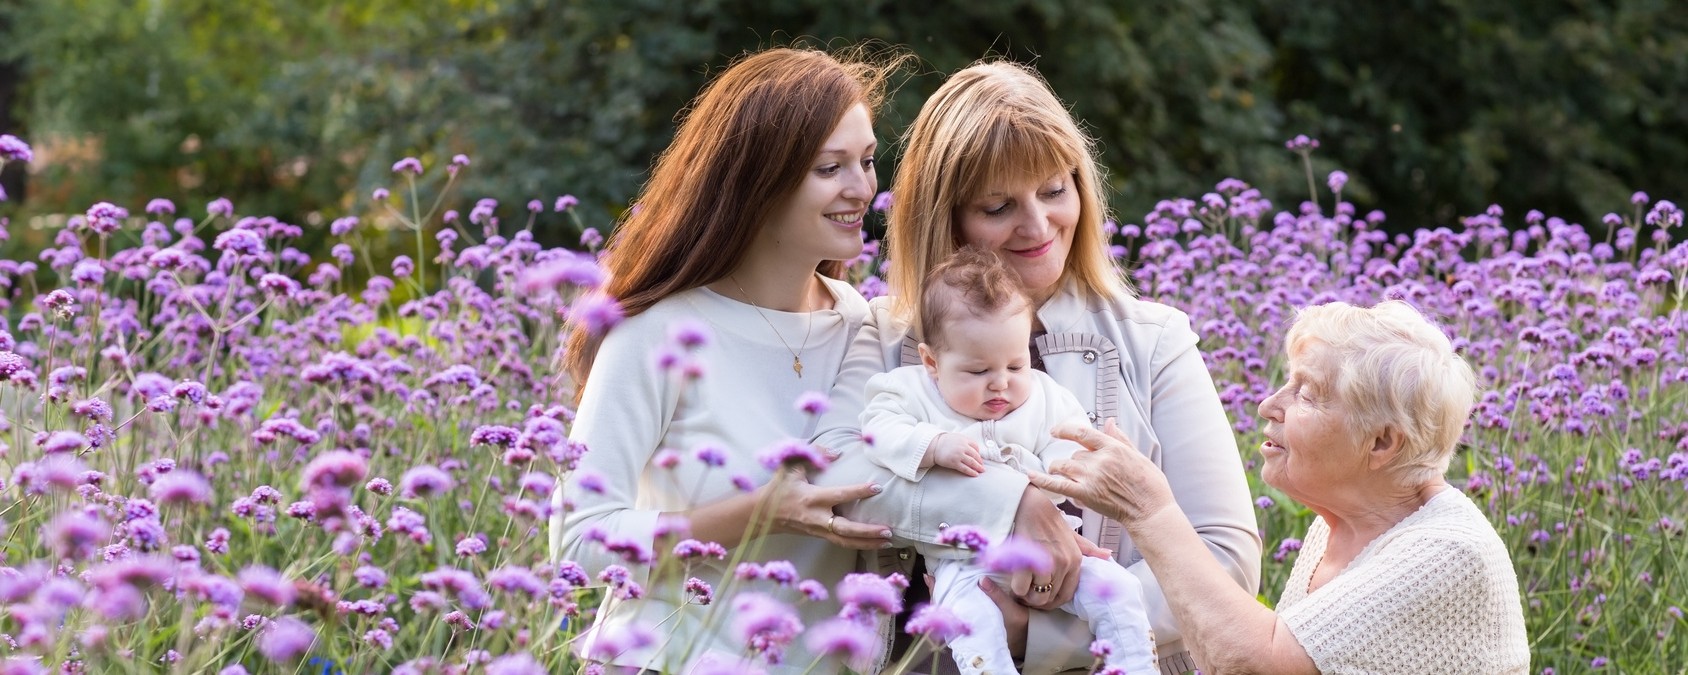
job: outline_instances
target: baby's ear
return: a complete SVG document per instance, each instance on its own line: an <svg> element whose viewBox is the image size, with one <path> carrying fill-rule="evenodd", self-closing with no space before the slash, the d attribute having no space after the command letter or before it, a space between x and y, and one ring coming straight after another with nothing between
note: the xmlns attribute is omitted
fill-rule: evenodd
<svg viewBox="0 0 1688 675"><path fill-rule="evenodd" d="M927 343L922 342L918 344L918 349L921 359L922 364L926 369L930 377L937 378L937 364L935 356L935 351L929 347Z"/></svg>

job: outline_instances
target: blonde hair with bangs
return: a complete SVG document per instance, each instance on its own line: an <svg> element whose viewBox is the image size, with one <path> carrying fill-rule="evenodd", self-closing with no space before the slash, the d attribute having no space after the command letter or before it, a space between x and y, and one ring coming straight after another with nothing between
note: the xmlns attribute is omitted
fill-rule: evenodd
<svg viewBox="0 0 1688 675"><path fill-rule="evenodd" d="M921 289L930 271L963 246L957 209L993 186L1071 172L1082 207L1060 283L1075 281L1083 292L1102 297L1132 296L1132 291L1109 253L1103 226L1106 210L1092 142L1040 75L1027 66L1005 61L979 62L951 76L925 103L903 139L905 150L894 179L887 240L893 263L888 276L898 315L911 320L920 315Z"/></svg>
<svg viewBox="0 0 1688 675"><path fill-rule="evenodd" d="M1430 484L1444 477L1477 397L1476 379L1468 363L1454 351L1448 336L1410 305L1396 299L1366 309L1339 302L1301 309L1286 338L1286 350L1293 354L1313 341L1332 348L1338 365L1330 391L1346 410L1346 425L1359 441L1391 428L1402 435L1402 449L1387 470L1396 474L1399 484L1408 487Z"/></svg>

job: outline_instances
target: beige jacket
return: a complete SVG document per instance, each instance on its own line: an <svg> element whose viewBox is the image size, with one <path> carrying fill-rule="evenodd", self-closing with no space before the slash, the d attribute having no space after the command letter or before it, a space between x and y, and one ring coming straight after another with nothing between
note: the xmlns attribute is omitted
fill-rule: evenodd
<svg viewBox="0 0 1688 675"><path fill-rule="evenodd" d="M1046 333L1034 342L1048 374L1077 397L1095 426L1111 416L1140 450L1165 471L1177 501L1211 551L1240 586L1255 593L1259 587L1261 540L1234 435L1202 358L1187 315L1171 307L1134 298L1096 298L1080 295L1071 285L1045 303L1036 314ZM948 472L934 472L918 482L903 480L868 460L858 425L868 378L902 365L918 363L917 342L908 336L907 324L894 318L887 298L870 302L870 316L853 341L832 391L832 407L818 427L815 443L843 454L816 482L839 486L872 479L885 487L884 492L847 510L843 515L858 521L889 524L899 544L936 543L940 530L954 523L978 527L995 540L1008 535L1027 479L1017 472L997 472L972 479ZM1165 673L1181 673L1194 668L1158 582L1118 523L1087 512L1081 534L1109 550L1140 579ZM1088 626L1061 612L1033 612L1024 673L1053 673L1090 666ZM880 553L872 563L882 572L911 570L913 556L907 548Z"/></svg>

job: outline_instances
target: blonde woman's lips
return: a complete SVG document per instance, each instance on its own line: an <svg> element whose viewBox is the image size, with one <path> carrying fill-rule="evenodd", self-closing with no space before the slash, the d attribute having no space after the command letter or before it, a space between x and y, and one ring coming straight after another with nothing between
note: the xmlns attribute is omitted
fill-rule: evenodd
<svg viewBox="0 0 1688 675"><path fill-rule="evenodd" d="M1012 249L1008 249L1009 252L1021 257L1032 258L1040 257L1050 251L1055 239L1051 239L1033 248L1020 250Z"/></svg>

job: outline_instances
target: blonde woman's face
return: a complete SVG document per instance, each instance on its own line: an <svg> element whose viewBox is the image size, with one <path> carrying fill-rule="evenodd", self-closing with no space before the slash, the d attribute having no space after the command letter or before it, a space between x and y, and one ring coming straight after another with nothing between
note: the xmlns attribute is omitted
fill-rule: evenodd
<svg viewBox="0 0 1688 675"><path fill-rule="evenodd" d="M1082 208L1074 177L1066 171L1048 177L988 186L977 197L960 205L957 217L964 243L979 249L995 252L1018 277L1029 295L1040 305L1058 290Z"/></svg>

